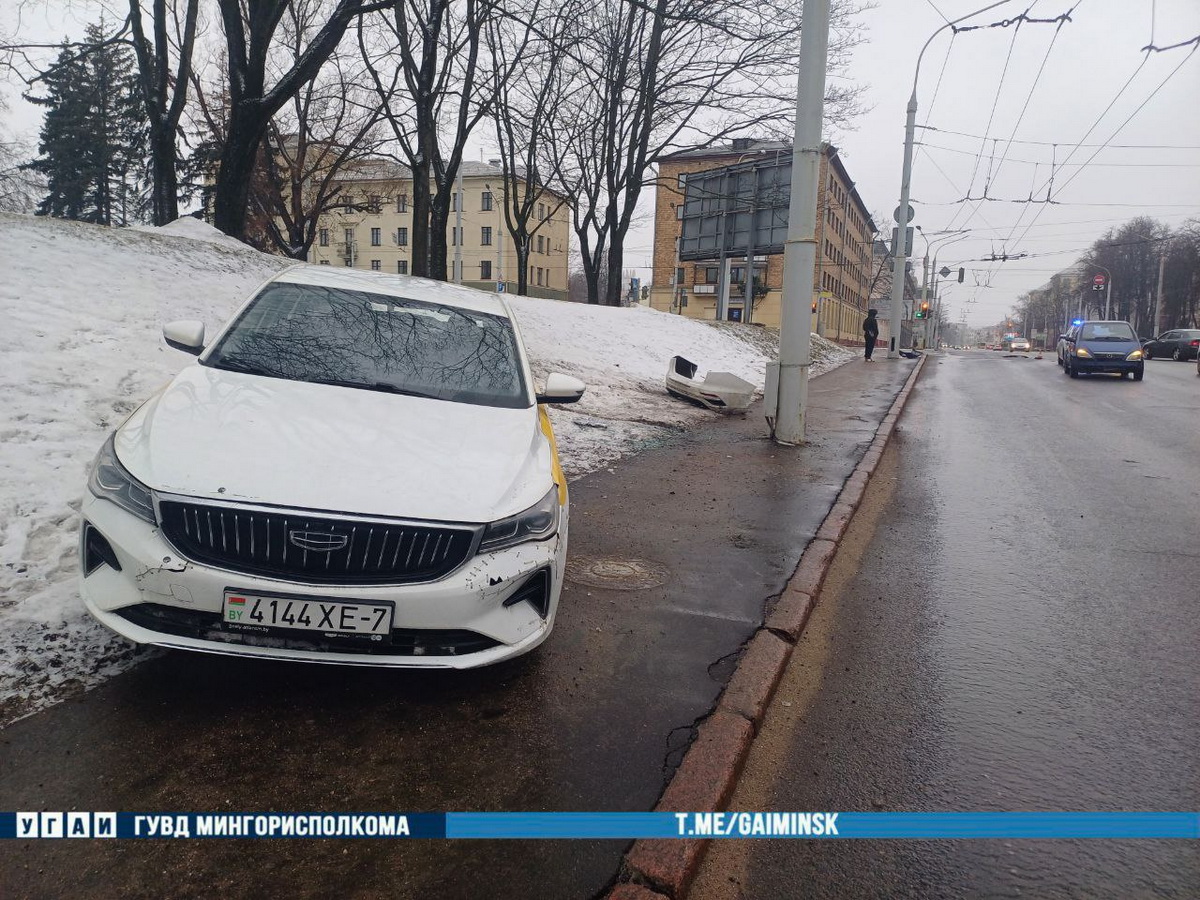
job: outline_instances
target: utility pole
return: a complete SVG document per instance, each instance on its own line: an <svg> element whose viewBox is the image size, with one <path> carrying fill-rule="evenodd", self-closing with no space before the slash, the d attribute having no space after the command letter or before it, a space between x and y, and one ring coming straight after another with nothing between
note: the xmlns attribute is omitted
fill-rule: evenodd
<svg viewBox="0 0 1200 900"><path fill-rule="evenodd" d="M452 280L456 284L462 284L462 245L463 241L462 212L465 200L463 190L463 172L464 162L460 161L457 173L457 190L456 215L456 238L454 244L454 276Z"/></svg>
<svg viewBox="0 0 1200 900"><path fill-rule="evenodd" d="M807 407L808 379L811 362L811 304L816 256L816 226L821 136L828 49L830 0L804 0L800 52L788 228L784 257L784 277L778 367L777 409L766 412L774 417L774 436L779 443L796 444L804 442Z"/></svg>
<svg viewBox="0 0 1200 900"><path fill-rule="evenodd" d="M1160 329L1160 319L1164 280L1165 268L1165 263L1170 242L1164 241L1160 254L1159 266L1153 320L1152 324L1151 337L1157 337Z"/></svg>

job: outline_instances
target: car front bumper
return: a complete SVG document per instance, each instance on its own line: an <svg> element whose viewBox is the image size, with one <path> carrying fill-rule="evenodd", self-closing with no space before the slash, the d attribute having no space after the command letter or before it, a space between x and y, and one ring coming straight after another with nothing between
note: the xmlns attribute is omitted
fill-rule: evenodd
<svg viewBox="0 0 1200 900"><path fill-rule="evenodd" d="M1081 374L1123 374L1127 372L1141 372L1144 368L1144 360L1106 359L1072 357L1071 366Z"/></svg>
<svg viewBox="0 0 1200 900"><path fill-rule="evenodd" d="M469 668L492 664L528 652L545 640L552 630L561 589L567 545L567 506L562 507L559 531L553 538L474 556L444 578L423 584L341 586L301 584L231 571L184 560L157 529L112 503L85 492L81 515L81 563L89 559L82 538L89 524L109 545L120 569L106 563L81 576L81 593L88 611L107 628L136 643L222 654L310 662L413 668ZM325 639L320 632L275 631L259 634L229 629L221 622L225 591L331 601L381 601L395 605L390 639L378 643ZM543 571L547 576L545 617L529 602L504 603Z"/></svg>

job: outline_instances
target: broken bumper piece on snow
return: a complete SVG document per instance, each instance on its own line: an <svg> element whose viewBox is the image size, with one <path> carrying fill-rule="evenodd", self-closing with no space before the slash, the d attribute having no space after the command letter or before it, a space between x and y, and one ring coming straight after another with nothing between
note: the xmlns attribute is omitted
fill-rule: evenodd
<svg viewBox="0 0 1200 900"><path fill-rule="evenodd" d="M671 395L700 404L710 409L725 411L746 409L753 400L755 389L754 385L729 372L710 372L702 379L695 378L698 366L680 355L671 358L666 379L666 389Z"/></svg>

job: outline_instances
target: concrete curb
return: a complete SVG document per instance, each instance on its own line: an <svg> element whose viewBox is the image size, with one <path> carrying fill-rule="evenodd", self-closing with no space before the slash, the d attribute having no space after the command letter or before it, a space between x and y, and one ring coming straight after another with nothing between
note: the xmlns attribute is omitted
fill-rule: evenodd
<svg viewBox="0 0 1200 900"><path fill-rule="evenodd" d="M656 806L655 812L721 811L732 794L766 710L807 622L840 541L851 521L928 356L922 355L881 423L869 447L845 483L829 513L803 553L792 577L774 605L768 607L764 623L747 643L733 675L712 714L699 726L697 735ZM708 840L642 840L635 841L625 856L619 882L606 896L606 900L684 900L707 849Z"/></svg>

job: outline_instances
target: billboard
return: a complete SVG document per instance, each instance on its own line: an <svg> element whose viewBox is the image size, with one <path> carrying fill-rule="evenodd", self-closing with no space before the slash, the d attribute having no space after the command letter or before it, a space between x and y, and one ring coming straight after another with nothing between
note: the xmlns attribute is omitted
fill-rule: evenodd
<svg viewBox="0 0 1200 900"><path fill-rule="evenodd" d="M743 256L752 250L756 254L782 254L786 242L791 185L792 153L787 152L766 158L687 175L684 185L679 256L680 261L716 259L726 256Z"/></svg>

